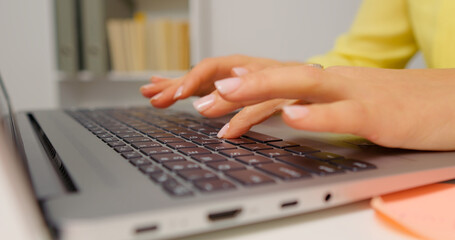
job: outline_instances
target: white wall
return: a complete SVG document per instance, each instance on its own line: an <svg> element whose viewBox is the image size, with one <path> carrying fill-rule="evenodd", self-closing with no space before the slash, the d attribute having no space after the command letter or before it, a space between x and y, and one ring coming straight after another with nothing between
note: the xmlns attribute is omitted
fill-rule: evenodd
<svg viewBox="0 0 455 240"><path fill-rule="evenodd" d="M322 54L331 49L337 36L348 30L354 18L362 0L347 0L343 1L335 0L214 0L199 0L199 2L206 5L205 15L206 27L202 31L204 43L203 50L205 56L219 56L238 53L256 56L273 58L281 60L293 60L304 61L308 58L317 54ZM423 61L419 59L411 64L411 67L423 67Z"/></svg>
<svg viewBox="0 0 455 240"><path fill-rule="evenodd" d="M21 110L25 109L46 108L53 107L57 105L56 97L54 44L53 33L53 0L0 0L0 71L6 85L15 108Z"/></svg>

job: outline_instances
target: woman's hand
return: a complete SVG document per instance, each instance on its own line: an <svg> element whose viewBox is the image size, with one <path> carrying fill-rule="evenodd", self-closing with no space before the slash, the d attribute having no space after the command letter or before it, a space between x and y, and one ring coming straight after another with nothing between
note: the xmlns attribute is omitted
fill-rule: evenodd
<svg viewBox="0 0 455 240"><path fill-rule="evenodd" d="M297 99L311 104L284 106L283 120L292 127L303 130L342 133L349 133L364 137L380 145L390 147L425 150L455 150L455 91L455 69L432 69L398 70L355 67L332 67L324 70L304 65L300 66L285 66L273 68L268 68L236 77L214 82L218 91L216 98L221 98L229 102L241 105L248 105L273 99ZM237 136L237 130L230 124L221 130L219 136L228 138Z"/></svg>
<svg viewBox="0 0 455 240"><path fill-rule="evenodd" d="M296 63L282 63L275 60L263 58L257 58L240 55L234 55L225 57L209 58L205 59L184 76L177 79L170 79L158 77L152 77L149 84L142 86L140 90L143 96L149 98L152 105L159 108L164 108L170 106L178 100L193 96L204 96L215 90L213 83L217 80L233 76L239 76L243 72L235 70L238 69L246 69L252 72L268 67L279 65L290 65Z"/></svg>
<svg viewBox="0 0 455 240"><path fill-rule="evenodd" d="M231 128L229 134L235 137L237 137L246 132L254 125L266 120L269 116L279 110L285 105L295 103L297 100L276 99L263 102L259 101L246 103L235 103L227 101L220 97L213 84L217 80L228 77L239 77L244 74L251 73L269 68L273 68L298 65L301 63L293 62L281 62L269 59L248 57L240 55L234 55L232 56L206 59L199 64L185 76L178 79L169 79L158 77L151 77L151 84L141 87L141 92L146 98L151 98L150 103L156 107L162 108L170 106L177 100L186 98L193 95L198 96L205 96L194 102L194 107L203 115L207 117L219 117L245 106L247 106L233 117L230 122Z"/></svg>

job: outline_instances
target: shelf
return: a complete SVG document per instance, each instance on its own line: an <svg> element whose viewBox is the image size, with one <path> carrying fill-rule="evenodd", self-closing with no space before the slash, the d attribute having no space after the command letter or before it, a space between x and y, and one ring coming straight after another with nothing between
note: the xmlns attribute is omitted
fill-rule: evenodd
<svg viewBox="0 0 455 240"><path fill-rule="evenodd" d="M58 75L58 80L61 82L70 82L79 81L84 82L101 81L124 82L140 82L149 81L150 77L155 75L163 77L176 78L184 75L188 72L186 71L175 70L177 71L151 71L129 72L114 72L112 71L102 76L92 74L87 71L82 71L74 75L68 75L60 71Z"/></svg>

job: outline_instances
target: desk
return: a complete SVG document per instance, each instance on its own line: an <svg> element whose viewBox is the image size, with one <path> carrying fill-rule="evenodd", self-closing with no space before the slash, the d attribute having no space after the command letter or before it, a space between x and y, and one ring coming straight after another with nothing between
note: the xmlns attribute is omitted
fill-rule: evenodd
<svg viewBox="0 0 455 240"><path fill-rule="evenodd" d="M231 240L269 240L314 239L346 239L353 240L358 239L379 240L414 240L416 239L399 230L392 227L378 217L370 206L369 205L369 200L306 214L240 227L188 237L182 240L212 240L216 239Z"/></svg>

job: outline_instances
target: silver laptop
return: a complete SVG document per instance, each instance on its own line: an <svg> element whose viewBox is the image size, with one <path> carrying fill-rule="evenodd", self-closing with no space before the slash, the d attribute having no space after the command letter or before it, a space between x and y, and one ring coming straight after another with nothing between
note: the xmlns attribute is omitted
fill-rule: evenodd
<svg viewBox="0 0 455 240"><path fill-rule="evenodd" d="M23 193L24 209L36 207L35 218L28 212L30 218L44 226L43 230L58 239L161 239L174 238L274 219L331 207L365 199L375 196L431 183L455 178L455 152L425 152L383 148L353 136L296 131L284 125L278 116L273 117L238 139L221 140L216 138L216 133L228 118L213 120L202 118L193 112L190 102L182 102L171 109L161 110L145 107L33 111L13 114L10 110L5 88L1 83L0 99L1 113L1 140L14 142L14 148L20 157L8 155L7 151L0 152L2 172L7 172L16 184L10 194Z"/></svg>

